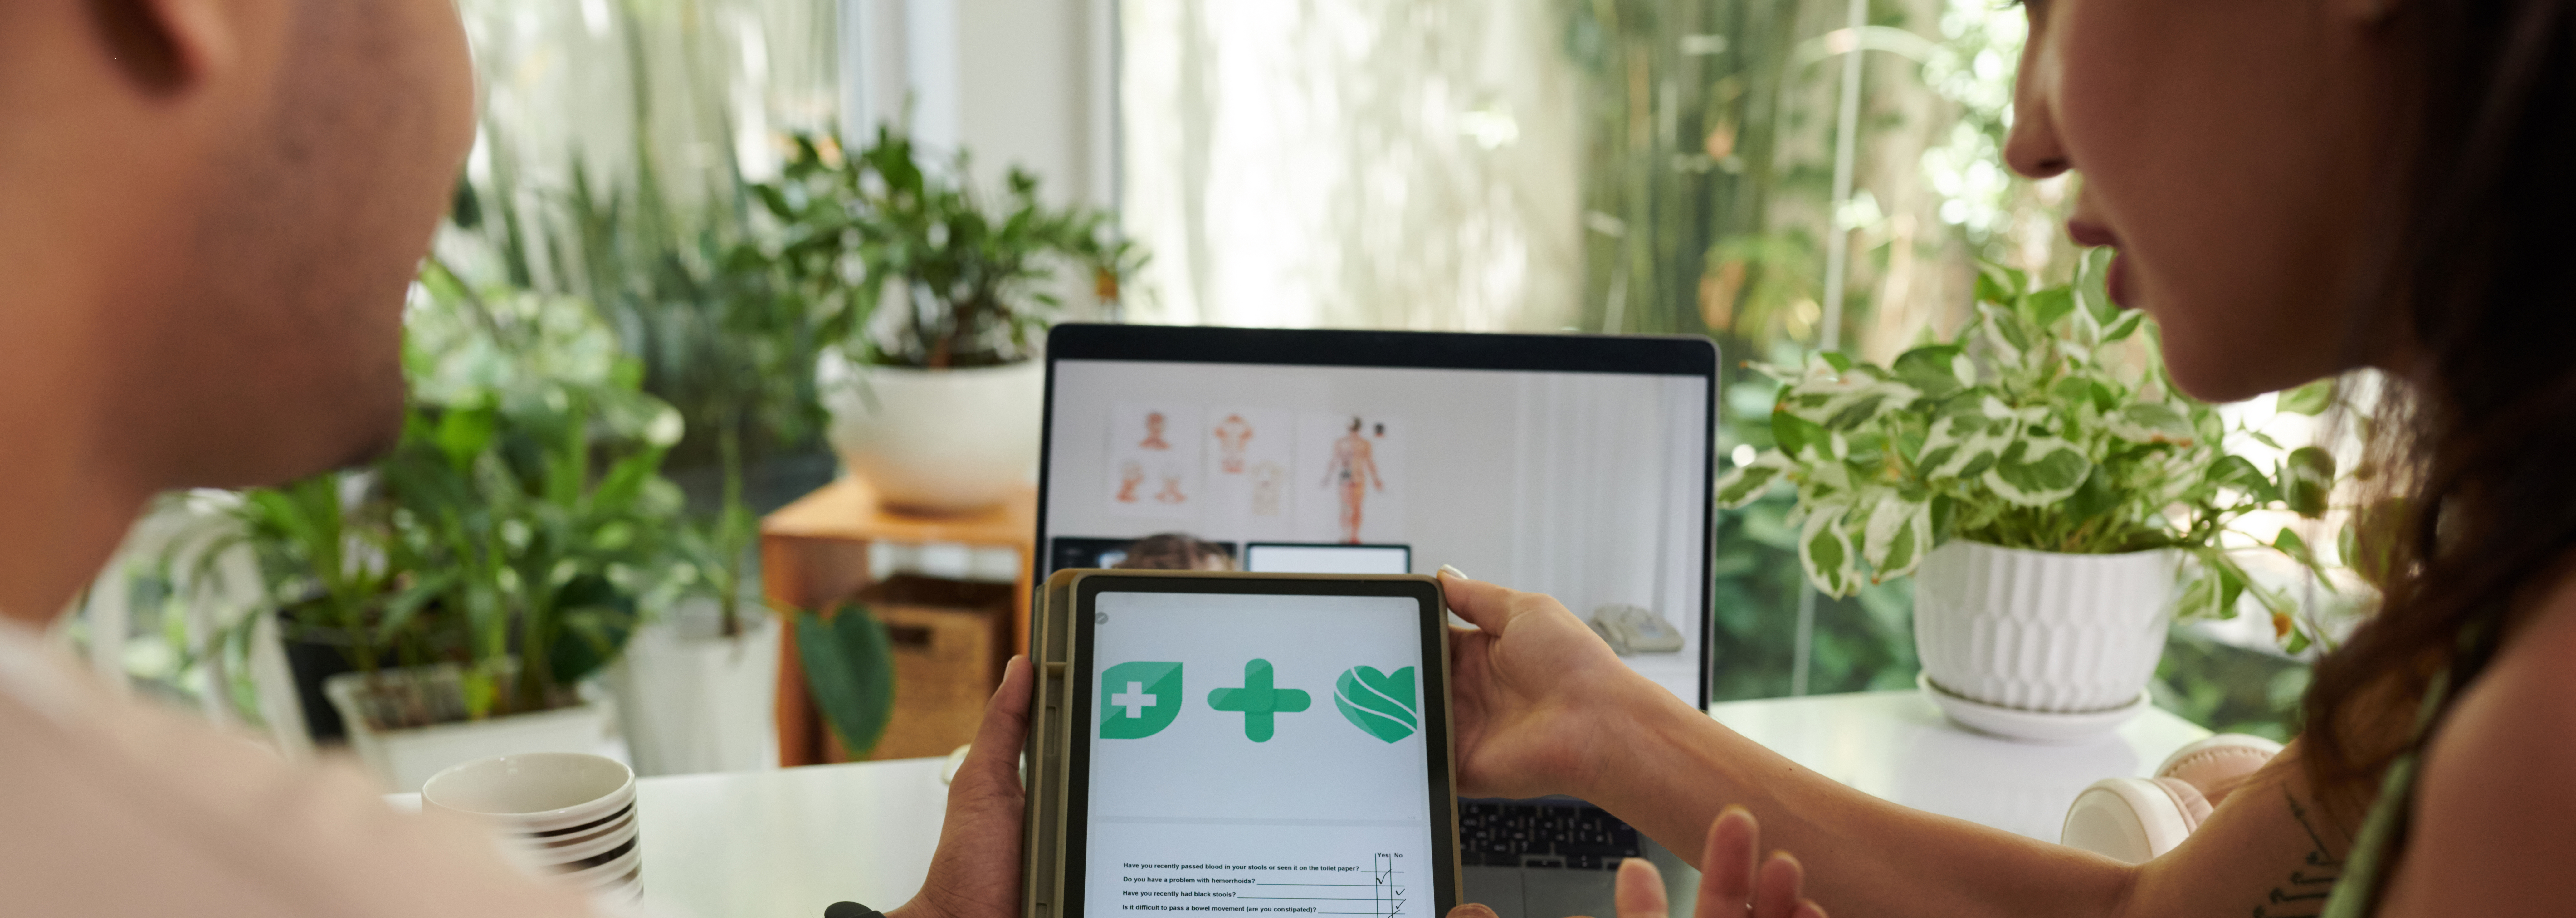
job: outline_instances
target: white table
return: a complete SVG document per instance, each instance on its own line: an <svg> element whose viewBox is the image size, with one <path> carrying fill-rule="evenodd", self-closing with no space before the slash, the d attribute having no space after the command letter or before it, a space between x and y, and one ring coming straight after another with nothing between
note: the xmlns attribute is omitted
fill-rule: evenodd
<svg viewBox="0 0 2576 918"><path fill-rule="evenodd" d="M2085 786L2106 777L2147 776L2174 750L2211 732L2161 709L2150 708L2099 741L2078 745L2041 745L2004 740L1974 733L1947 721L1934 705L1915 691L1892 691L1720 703L1711 707L1713 718L1819 774L1878 797L2055 843L2068 806Z"/></svg>
<svg viewBox="0 0 2576 918"><path fill-rule="evenodd" d="M942 759L918 759L743 773L647 778L638 782L647 903L677 918L817 918L830 902L849 899L886 910L909 899L922 883L943 816ZM2209 733L2163 710L2149 710L2099 742L2072 746L2032 745L1979 736L1948 723L1930 703L1911 690L1723 703L1711 710L1717 720L1829 778L1896 802L2054 842L2065 808L2085 785L2108 776L2143 776L2174 749Z"/></svg>

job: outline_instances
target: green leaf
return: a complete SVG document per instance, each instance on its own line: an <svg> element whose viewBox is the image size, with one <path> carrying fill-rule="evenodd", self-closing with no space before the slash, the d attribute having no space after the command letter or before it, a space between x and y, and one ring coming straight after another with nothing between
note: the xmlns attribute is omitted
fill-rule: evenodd
<svg viewBox="0 0 2576 918"><path fill-rule="evenodd" d="M1827 431L1819 424L1802 418L1784 408L1774 410L1772 421L1774 440L1782 451L1803 461L1811 447L1821 452L1829 447Z"/></svg>
<svg viewBox="0 0 2576 918"><path fill-rule="evenodd" d="M2332 406L2335 394L2335 380L2329 377L2280 393L2275 406L2279 412L2311 416L2320 415Z"/></svg>
<svg viewBox="0 0 2576 918"><path fill-rule="evenodd" d="M2281 497L2288 508L2302 516L2312 519L2320 518L2327 509L2335 475L2335 461L2331 453L2320 447L2308 446L2291 451L2282 470Z"/></svg>
<svg viewBox="0 0 2576 918"><path fill-rule="evenodd" d="M1998 398L1973 389L1969 394L1952 399L1929 427L1917 464L1918 473L1926 479L1971 478L1989 469L2021 429L2017 414Z"/></svg>
<svg viewBox="0 0 2576 918"><path fill-rule="evenodd" d="M890 637L884 625L864 605L844 605L828 618L803 610L796 617L798 651L806 673L809 691L851 759L866 759L881 739L894 707L896 686Z"/></svg>
<svg viewBox="0 0 2576 918"><path fill-rule="evenodd" d="M2077 305L2071 291L2064 287L2054 287L2030 294L2025 301L2024 311L2033 325L2041 329L2048 329L2073 312Z"/></svg>
<svg viewBox="0 0 2576 918"><path fill-rule="evenodd" d="M1897 379L1919 391L1924 397L1939 398L1952 394L1973 383L1973 371L1963 380L1956 370L1957 362L1963 359L1965 350L1955 345L1930 345L1908 351L1897 358L1892 368Z"/></svg>
<svg viewBox="0 0 2576 918"><path fill-rule="evenodd" d="M1845 504L1812 509L1805 521L1800 536L1800 558L1805 573L1819 591L1829 597L1838 598L1851 595L1858 587L1858 558L1848 532L1842 524L1849 507Z"/></svg>
<svg viewBox="0 0 2576 918"><path fill-rule="evenodd" d="M2285 526L2278 532L2271 546L2300 564L2322 581L2330 582L2331 577L2318 557L2305 540L2290 528Z"/></svg>
<svg viewBox="0 0 2576 918"><path fill-rule="evenodd" d="M1986 471L1980 480L2000 498L2013 505L2035 507L2054 503L2072 495L2092 472L2092 464L2073 443L2055 437L2039 436L2015 441L1998 457L1993 468Z"/></svg>
<svg viewBox="0 0 2576 918"><path fill-rule="evenodd" d="M2091 470L2079 488L2061 504L2061 510L2067 519L2075 521L2089 520L2119 506L2123 495L2113 483L2110 470L2097 464Z"/></svg>
<svg viewBox="0 0 2576 918"><path fill-rule="evenodd" d="M2121 341L2133 335L2141 328L2145 318L2145 313L2138 311L2128 311L2105 325L2100 341L2106 344Z"/></svg>
<svg viewBox="0 0 2576 918"><path fill-rule="evenodd" d="M1911 573L1929 550L1932 530L1929 503L1889 497L1872 504L1863 537L1863 559L1871 568L1873 582L1882 582Z"/></svg>
<svg viewBox="0 0 2576 918"><path fill-rule="evenodd" d="M1839 352L1828 351L1820 354L1820 359L1830 366L1837 372L1848 372L1852 367L1853 363L1850 357Z"/></svg>
<svg viewBox="0 0 2576 918"><path fill-rule="evenodd" d="M2194 442L2194 432L2189 417L2169 405L2153 403L2132 403L2120 409L2109 425L2113 435L2129 442L2189 446Z"/></svg>
<svg viewBox="0 0 2576 918"><path fill-rule="evenodd" d="M2210 467L2203 479L2214 486L2240 492L2256 503L2269 503L2280 499L2280 493L2274 482L2244 457L2233 455L2219 457Z"/></svg>
<svg viewBox="0 0 2576 918"><path fill-rule="evenodd" d="M2116 256L2116 251L2109 247L2098 247L2085 252L2079 264L2079 294L2083 307L2099 326L2109 326L2118 319L2121 310L2109 297L2106 285L2109 261Z"/></svg>
<svg viewBox="0 0 2576 918"><path fill-rule="evenodd" d="M1754 462L1731 469L1719 478L1714 486L1715 500L1724 509L1736 509L1751 504L1762 497L1776 481L1790 469L1792 464L1784 454L1777 450L1768 450L1757 456Z"/></svg>

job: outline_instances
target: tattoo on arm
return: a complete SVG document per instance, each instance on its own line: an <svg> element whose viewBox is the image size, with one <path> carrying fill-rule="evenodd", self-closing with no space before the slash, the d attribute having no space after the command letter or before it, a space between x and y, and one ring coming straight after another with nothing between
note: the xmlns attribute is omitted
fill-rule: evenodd
<svg viewBox="0 0 2576 918"><path fill-rule="evenodd" d="M2252 918L2313 918L2319 914L2342 870L2343 861L2333 856L2316 823L2316 817L2285 788L2282 795L2290 813L2311 840L2311 848L2290 872L2285 882L2272 888L2265 901L2252 909Z"/></svg>

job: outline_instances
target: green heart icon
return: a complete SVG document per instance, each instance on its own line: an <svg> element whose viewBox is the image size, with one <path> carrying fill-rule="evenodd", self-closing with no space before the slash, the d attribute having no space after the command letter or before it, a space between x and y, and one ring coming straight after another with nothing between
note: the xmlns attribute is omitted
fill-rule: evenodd
<svg viewBox="0 0 2576 918"><path fill-rule="evenodd" d="M1336 682L1335 700L1337 708L1354 725L1389 744L1411 736L1418 728L1418 707L1416 703L1413 667L1405 667L1388 674L1368 666L1359 666L1345 671Z"/></svg>

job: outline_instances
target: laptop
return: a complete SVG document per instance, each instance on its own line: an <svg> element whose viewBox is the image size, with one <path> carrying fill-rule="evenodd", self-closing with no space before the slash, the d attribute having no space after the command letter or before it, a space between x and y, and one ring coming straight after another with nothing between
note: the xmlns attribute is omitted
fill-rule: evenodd
<svg viewBox="0 0 2576 918"><path fill-rule="evenodd" d="M1701 709L1709 704L1712 504L1718 351L1704 338L1300 330L1064 324L1050 333L1037 536L1047 570L1177 558L1253 571L1316 573L1433 573L1446 564L1500 585L1552 594L1606 635L1637 635L1622 660ZM1685 911L1696 877L1670 853L1604 811L1572 798L1460 801L1464 901L1484 902L1505 918L1613 915L1613 870L1622 857L1656 860Z"/></svg>

